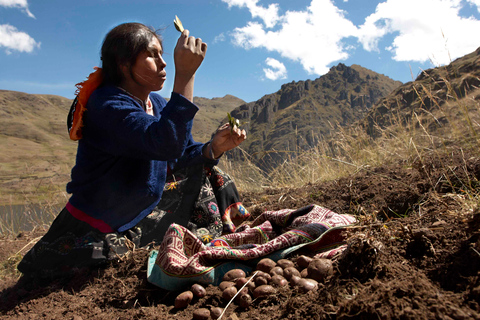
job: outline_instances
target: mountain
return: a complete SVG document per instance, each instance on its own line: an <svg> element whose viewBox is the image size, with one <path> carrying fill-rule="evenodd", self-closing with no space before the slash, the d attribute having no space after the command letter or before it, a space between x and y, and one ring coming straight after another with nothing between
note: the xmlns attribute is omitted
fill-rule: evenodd
<svg viewBox="0 0 480 320"><path fill-rule="evenodd" d="M213 98L211 99L199 97L194 97L194 103L200 108L194 120L192 131L192 135L196 141L203 142L210 140L212 134L225 118L227 113L239 106L246 103L245 101L229 94L220 98Z"/></svg>
<svg viewBox="0 0 480 320"><path fill-rule="evenodd" d="M379 136L384 129L395 124L422 126L428 131L439 130L446 134L444 127L448 132L453 126L446 126L448 123L462 118L473 127L474 119L478 114L477 103L480 99L480 47L477 50L453 61L449 65L425 70L413 82L409 82L399 87L382 99L372 108L362 123L368 133L374 137ZM461 108L451 107L460 104ZM459 109L464 109L460 113Z"/></svg>
<svg viewBox="0 0 480 320"><path fill-rule="evenodd" d="M318 79L294 82L282 85L280 90L275 93L267 95L256 101L242 105L231 112L232 116L247 124L243 125L248 131L249 137L242 145L243 149L253 157L254 161L265 169L277 161L283 159L286 152L305 150L316 145L323 136L328 134L338 126L346 126L365 117L371 107L380 99L402 84L387 77L357 65L347 66L341 63L330 69L328 73ZM229 154L236 159L241 158L242 154L238 150Z"/></svg>
<svg viewBox="0 0 480 320"><path fill-rule="evenodd" d="M67 134L66 117L71 103L71 99L50 95L37 95L11 91L0 90L0 160L0 205L7 205L37 201L50 192L58 193L65 188L61 184L68 179L70 169L74 162L76 143L70 140Z"/></svg>
<svg viewBox="0 0 480 320"><path fill-rule="evenodd" d="M31 94L12 91L0 90L0 206L7 205L23 204L28 202L49 201L51 197L64 197L65 184L69 181L71 168L74 164L77 144L69 139L67 131L66 120L72 100L60 96ZM211 99L195 97L194 101L200 109L195 117L192 134L197 141L207 141L229 111L246 102L229 94L224 97Z"/></svg>

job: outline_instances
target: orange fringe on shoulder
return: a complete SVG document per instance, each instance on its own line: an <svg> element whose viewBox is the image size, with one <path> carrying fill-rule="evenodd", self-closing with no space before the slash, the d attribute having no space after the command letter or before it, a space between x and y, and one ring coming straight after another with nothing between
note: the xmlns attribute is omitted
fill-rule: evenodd
<svg viewBox="0 0 480 320"><path fill-rule="evenodd" d="M76 84L77 89L75 93L77 97L77 101L73 113L72 125L69 132L70 139L74 140L78 140L82 138L82 134L81 129L83 126L83 114L86 110L86 105L91 94L99 87L103 80L103 76L102 69L98 67L94 67L95 71L89 75L85 81Z"/></svg>

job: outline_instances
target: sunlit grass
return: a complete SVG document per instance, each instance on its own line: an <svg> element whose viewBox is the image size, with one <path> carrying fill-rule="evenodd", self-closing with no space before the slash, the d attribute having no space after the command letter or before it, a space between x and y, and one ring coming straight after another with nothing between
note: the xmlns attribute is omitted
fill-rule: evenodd
<svg viewBox="0 0 480 320"><path fill-rule="evenodd" d="M367 134L365 128L359 125L348 128L336 127L334 133L320 141L318 145L311 149L299 152L291 151L282 153L284 161L261 170L256 166L253 159L244 152L245 161L223 160L223 167L233 177L241 191L258 191L266 188L301 187L309 183L313 184L336 179L378 166L401 161L406 166L412 166L416 163L422 163L426 155L440 159L456 151L478 152L480 145L479 125L480 105L476 98L480 93L478 88L472 87L470 92L465 92L463 96L459 96L447 80L443 79L447 86L447 98L442 101L435 93L423 86L414 86L417 96L418 108L412 108L409 114L404 113L390 114L390 125L386 126L374 125L375 136ZM465 181L465 189L476 196L478 192L476 188L478 182ZM429 98L434 107L430 112L425 106L424 98ZM448 166L444 165L444 170L449 171Z"/></svg>

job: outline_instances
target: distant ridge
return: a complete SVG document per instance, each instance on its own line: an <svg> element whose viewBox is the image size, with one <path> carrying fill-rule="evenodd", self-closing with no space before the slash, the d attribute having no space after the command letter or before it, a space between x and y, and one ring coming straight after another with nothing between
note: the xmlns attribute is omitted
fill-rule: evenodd
<svg viewBox="0 0 480 320"><path fill-rule="evenodd" d="M225 118L228 112L245 103L245 101L232 95L226 95L223 97L219 97L210 99L199 97L194 97L194 102L200 109L195 117L193 125L192 134L195 140L201 142L205 142L209 140L212 134Z"/></svg>
<svg viewBox="0 0 480 320"><path fill-rule="evenodd" d="M48 201L52 194L65 200L64 194L65 184L70 180L70 171L75 161L77 143L69 139L67 131L66 118L72 100L62 97L53 95L31 94L16 91L0 90L0 205L24 204L28 202ZM195 96L194 101L199 107L193 126L192 134L197 141L204 142L208 141L211 135L221 123L222 119L226 117L226 113L246 102L231 95L227 95L223 97L210 99Z"/></svg>
<svg viewBox="0 0 480 320"><path fill-rule="evenodd" d="M402 84L387 77L357 65L347 66L341 63L336 66L332 67L328 73L314 80L293 82L282 85L281 89L275 93L267 95L256 101L242 105L232 111L232 115L245 123L249 133L249 139L243 143L242 148L261 166L265 168L283 159L286 154L281 151L301 151L315 146L322 137L328 134L337 126L347 126L365 117L369 109L380 99ZM239 159L243 156L238 150L230 153L233 158Z"/></svg>
<svg viewBox="0 0 480 320"><path fill-rule="evenodd" d="M413 81L400 86L383 98L371 109L362 123L368 133L375 137L379 134L379 130L396 124L400 121L403 125L408 124L413 120L419 125L419 121L429 131L442 129L449 121L465 115L449 114L449 104L461 102L466 110L475 107L476 103L480 98L480 47L473 52L455 60L448 65L425 70Z"/></svg>

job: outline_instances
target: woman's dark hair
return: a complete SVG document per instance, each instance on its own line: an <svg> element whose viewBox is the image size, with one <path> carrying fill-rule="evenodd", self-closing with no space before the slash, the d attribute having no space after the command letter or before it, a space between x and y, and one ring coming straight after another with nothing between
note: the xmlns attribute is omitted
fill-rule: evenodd
<svg viewBox="0 0 480 320"><path fill-rule="evenodd" d="M130 69L133 66L139 54L147 50L150 43L155 37L162 44L161 37L152 29L140 23L124 23L112 29L106 36L103 42L101 51L102 69L104 77L103 84L111 84L118 85L125 79L121 70L121 65L130 65Z"/></svg>

